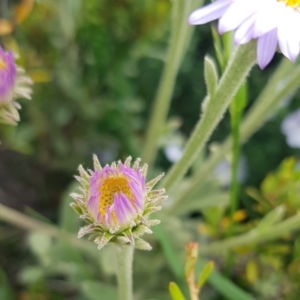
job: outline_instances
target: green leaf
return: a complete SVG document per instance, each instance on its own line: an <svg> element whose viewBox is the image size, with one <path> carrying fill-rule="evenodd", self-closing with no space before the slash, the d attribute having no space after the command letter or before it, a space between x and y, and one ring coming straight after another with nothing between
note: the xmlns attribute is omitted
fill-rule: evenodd
<svg viewBox="0 0 300 300"><path fill-rule="evenodd" d="M67 189L64 193L62 197L62 200L59 213L59 223L61 228L65 230L73 233L78 231L80 226L80 218L75 214L73 210L70 206L70 204L72 201L71 197L68 195L72 192L76 191L78 186L78 182L73 182Z"/></svg>
<svg viewBox="0 0 300 300"><path fill-rule="evenodd" d="M80 288L82 293L88 300L92 300L107 299L107 300L118 299L118 295L117 290L115 287L107 285L104 284L96 281L85 281L81 283Z"/></svg>
<svg viewBox="0 0 300 300"><path fill-rule="evenodd" d="M0 266L0 299L11 300L15 299L14 298L12 290L9 284L8 280L4 271Z"/></svg>
<svg viewBox="0 0 300 300"><path fill-rule="evenodd" d="M212 97L214 94L215 93L218 82L218 76L217 69L215 63L213 59L207 56L206 55L204 62L204 75L207 88L207 92L210 97Z"/></svg>
<svg viewBox="0 0 300 300"><path fill-rule="evenodd" d="M35 232L30 233L28 237L28 243L31 249L36 255L40 257L44 257L48 255L47 254L50 248L52 243L51 238L49 235L38 231L33 231Z"/></svg>
<svg viewBox="0 0 300 300"><path fill-rule="evenodd" d="M218 272L214 270L213 270L210 275L208 279L208 282L220 293L227 299L230 300L256 300L250 294L243 290L238 286L227 278ZM200 270L204 268L204 267L206 263L207 262L199 260L201 261L198 261L198 266L197 266Z"/></svg>
<svg viewBox="0 0 300 300"><path fill-rule="evenodd" d="M201 289L205 282L206 282L212 271L214 266L214 264L211 260L211 262L207 263L203 269L199 276L198 283L198 288Z"/></svg>
<svg viewBox="0 0 300 300"><path fill-rule="evenodd" d="M218 28L217 30L216 26L211 26L213 41L214 41L213 45L214 44L215 51L218 62L222 70L224 70L226 65L224 51L222 45L222 41L219 33L218 32Z"/></svg>
<svg viewBox="0 0 300 300"><path fill-rule="evenodd" d="M228 300L255 300L252 296L243 290L238 286L222 275L216 271L212 271L207 281L219 292L224 296L228 298ZM165 255L168 261L175 276L182 280L182 261L178 254L174 250L171 245L169 241L169 236L163 231L162 225L154 228L154 232L160 242L163 249ZM204 268L205 262L197 262L198 272Z"/></svg>
<svg viewBox="0 0 300 300"><path fill-rule="evenodd" d="M184 262L180 259L178 259L178 256L173 249L170 242L169 243L169 238L162 228L162 225L153 228L153 231L160 242L163 249L164 254L170 266L173 273L178 279L182 279L183 275L183 271L181 267L181 262Z"/></svg>
<svg viewBox="0 0 300 300"><path fill-rule="evenodd" d="M44 277L44 272L42 267L37 266L33 266L29 267L23 268L19 276L20 277L20 281L24 284L32 284L40 280Z"/></svg>
<svg viewBox="0 0 300 300"><path fill-rule="evenodd" d="M252 296L225 277L218 273L212 272L212 273L209 279L210 284L214 286L221 294L231 300L256 300Z"/></svg>
<svg viewBox="0 0 300 300"><path fill-rule="evenodd" d="M174 282L170 282L169 287L169 291L171 296L173 300L185 300L185 298L182 293L180 289L176 283Z"/></svg>
<svg viewBox="0 0 300 300"><path fill-rule="evenodd" d="M152 248L150 244L144 240L140 238L137 238L135 241L135 248L142 250L150 251Z"/></svg>
<svg viewBox="0 0 300 300"><path fill-rule="evenodd" d="M259 223L257 227L253 230L261 230L267 228L268 228L274 224L277 223L282 220L285 214L286 210L284 205L279 205L266 215L263 218Z"/></svg>

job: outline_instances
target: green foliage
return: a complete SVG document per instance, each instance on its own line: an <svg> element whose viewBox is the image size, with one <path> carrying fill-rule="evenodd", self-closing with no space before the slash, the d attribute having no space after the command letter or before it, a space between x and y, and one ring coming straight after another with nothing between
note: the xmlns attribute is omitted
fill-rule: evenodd
<svg viewBox="0 0 300 300"><path fill-rule="evenodd" d="M272 173L268 174L261 184L260 191L252 188L248 189L249 195L253 197L258 203L255 207L256 210L261 213L265 213L274 208L280 205L284 207L287 212L289 216L293 215L299 210L300 206L300 200L298 196L300 184L300 170L296 168L297 161L293 156L284 160L279 167L277 171Z"/></svg>
<svg viewBox="0 0 300 300"><path fill-rule="evenodd" d="M8 280L4 271L0 267L0 297L1 299L12 300L14 299L12 290Z"/></svg>
<svg viewBox="0 0 300 300"><path fill-rule="evenodd" d="M5 46L20 53L19 62L35 82L32 103L24 103L18 128L0 127L1 150L22 152L21 158L13 156L13 173L9 164L6 168L6 155L0 155L0 201L19 208L29 204L35 210L26 209L34 219L57 224L55 228L59 234L55 238L37 228L24 237L20 231L1 224L0 287L0 299L11 300L15 298L56 300L65 299L116 299L115 259L111 248L107 247L99 252L86 241L82 248L69 243L68 237L78 232L81 222L70 208L69 194L77 188L71 177L81 162L88 169L91 155L96 152L104 164L129 155L136 157L141 155L145 140L147 125L164 64L171 74L173 84L162 81L162 91L169 87L170 114L167 106L164 113L168 120L160 127L161 135L154 135L161 150L174 145L183 149L201 113L208 116L199 138L186 157L188 164L182 163L188 174L176 184L171 180L167 181L169 200L157 216L163 222L149 239L154 249L147 254L136 251L134 262L134 287L136 299L161 300L172 298L176 300L188 299L185 279L183 246L191 240L198 241L200 256L194 268L202 299L260 300L299 300L300 241L297 222L290 231L286 224L299 214L300 171L297 165L300 150L289 149L279 131L284 115L299 106L299 64L284 62L275 73L276 61L261 73L255 68L230 105L231 121L236 133L240 131L241 141L246 141L261 126L260 132L253 136L243 148L249 162L248 178L245 185L239 185L238 205L230 218L228 210L230 200L229 189L221 184L212 172L217 162L223 159L233 160L229 152L230 141L226 139L225 146L214 146L228 135L230 127L227 114L210 139L212 143L207 146L206 142L213 128L211 111L219 111L214 102L210 102L220 90L220 84L231 50L228 36L221 38L212 26L214 45L208 27L196 28L190 47L188 42L194 30L186 24L187 9L202 1L181 1L155 0L140 1L128 0L36 0L31 9L28 5L29 1L9 1L9 15L11 23L23 18L14 29L14 35L1 36L1 40ZM167 170L171 162L160 150L150 175ZM21 184L19 177L25 167L23 160L30 159L30 185ZM229 101L226 84L219 94L219 103L224 108L224 100ZM277 105L289 95L293 95L293 103L278 110ZM168 49L169 35L176 46L180 42L182 47ZM171 16L170 9L173 4L177 5L176 15ZM242 120L243 110L251 116ZM15 9L16 5L24 11L21 15ZM179 284L171 283L168 290L168 284L172 278ZM237 69L245 63L241 57ZM210 260L214 261L216 267L212 270ZM182 177L184 172L179 173L173 178ZM265 91L258 96L259 92L265 85ZM277 236L273 227L282 233ZM246 242L254 237L252 244ZM239 244L240 236L245 240ZM218 62L219 71L213 58Z"/></svg>
<svg viewBox="0 0 300 300"><path fill-rule="evenodd" d="M197 284L198 288L201 289L204 284L207 280L213 269L214 264L212 263L214 262L210 262L206 264L200 274L199 277Z"/></svg>
<svg viewBox="0 0 300 300"><path fill-rule="evenodd" d="M176 283L172 282L171 281L169 285L169 289L172 299L175 300L184 300L186 299L183 295L180 289Z"/></svg>
<svg viewBox="0 0 300 300"><path fill-rule="evenodd" d="M81 289L87 300L97 300L99 299L99 295L105 299L117 299L117 292L116 288L108 286L103 284L99 284L99 282L95 281L83 281L81 284Z"/></svg>
<svg viewBox="0 0 300 300"><path fill-rule="evenodd" d="M218 77L217 70L216 66L214 62L211 58L207 57L205 57L204 71L206 84L207 86L207 92L209 97L212 97L214 94L215 93L218 82Z"/></svg>

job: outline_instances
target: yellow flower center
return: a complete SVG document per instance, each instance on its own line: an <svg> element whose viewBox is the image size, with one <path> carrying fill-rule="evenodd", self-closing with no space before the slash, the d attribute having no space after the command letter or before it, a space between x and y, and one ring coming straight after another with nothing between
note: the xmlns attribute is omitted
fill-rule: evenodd
<svg viewBox="0 0 300 300"><path fill-rule="evenodd" d="M5 61L1 58L0 59L0 70L2 70L6 69L6 65Z"/></svg>
<svg viewBox="0 0 300 300"><path fill-rule="evenodd" d="M104 180L102 184L99 189L100 194L99 205L99 211L102 216L105 215L107 207L113 204L114 200L114 194L119 193L123 193L129 200L134 199L134 197L131 190L127 180L124 176L113 176ZM113 212L113 218L115 218L115 214Z"/></svg>
<svg viewBox="0 0 300 300"><path fill-rule="evenodd" d="M278 1L283 2L288 6L290 6L296 8L300 8L300 0L280 0Z"/></svg>

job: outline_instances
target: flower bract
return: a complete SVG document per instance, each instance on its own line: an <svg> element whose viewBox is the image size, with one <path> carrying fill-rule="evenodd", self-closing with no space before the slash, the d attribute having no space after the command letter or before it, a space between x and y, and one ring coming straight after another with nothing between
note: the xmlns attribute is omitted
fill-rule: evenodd
<svg viewBox="0 0 300 300"><path fill-rule="evenodd" d="M236 44L243 44L247 43L252 39L257 39L257 52L258 64L262 69L266 67L272 59L278 46L283 54L292 61L295 61L300 51L300 0L218 0L210 4L197 10L192 13L189 18L189 23L193 25L202 24L219 19L218 27L220 34L234 30L234 39Z"/></svg>
<svg viewBox="0 0 300 300"><path fill-rule="evenodd" d="M31 79L24 74L24 70L18 67L15 63L15 58L13 53L4 51L0 46L0 123L3 123L11 125L16 125L19 120L19 115L18 110L22 107L14 100L20 97L30 99L32 90L31 90L30 86L32 83Z"/></svg>
<svg viewBox="0 0 300 300"><path fill-rule="evenodd" d="M98 244L98 248L100 249L109 242L115 242L121 244L131 244L138 248L145 250L150 250L151 246L145 241L140 238L144 233L151 233L150 227L159 223L159 220L148 219L150 214L161 209L160 203L167 198L164 189L152 190L155 184L162 178L163 173L146 184L147 167L147 163L140 167L140 159L137 159L131 167L131 157L128 157L125 162L113 163L102 168L97 157L94 154L94 170L90 170L86 171L81 165L79 169L80 176L75 177L81 183L80 194L72 192L71 196L75 201L71 205L76 212L89 224L79 230L78 237L82 237L86 234L91 234L89 239Z"/></svg>

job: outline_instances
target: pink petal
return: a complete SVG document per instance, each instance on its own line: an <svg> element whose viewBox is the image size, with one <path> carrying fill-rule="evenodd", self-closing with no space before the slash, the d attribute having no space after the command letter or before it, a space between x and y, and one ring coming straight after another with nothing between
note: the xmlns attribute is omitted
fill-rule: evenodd
<svg viewBox="0 0 300 300"><path fill-rule="evenodd" d="M124 194L120 193L121 194L115 194L114 197L114 201L116 216L120 224L121 225L122 225L128 221L136 215L136 211L128 199Z"/></svg>
<svg viewBox="0 0 300 300"><path fill-rule="evenodd" d="M89 212L96 218L99 212L99 201L98 197L93 195L93 196L90 197L88 201L87 207Z"/></svg>

